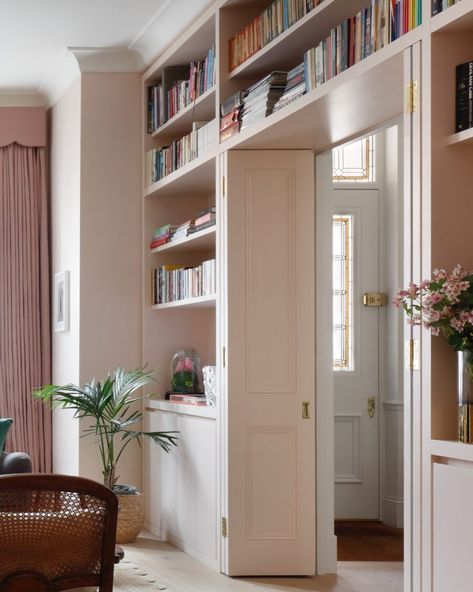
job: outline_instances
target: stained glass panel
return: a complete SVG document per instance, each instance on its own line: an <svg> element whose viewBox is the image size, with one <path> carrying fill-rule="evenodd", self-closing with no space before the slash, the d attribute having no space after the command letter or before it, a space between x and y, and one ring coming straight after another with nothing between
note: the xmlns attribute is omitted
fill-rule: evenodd
<svg viewBox="0 0 473 592"><path fill-rule="evenodd" d="M375 136L367 136L367 137L334 149L332 152L333 158L333 182L375 182Z"/></svg>
<svg viewBox="0 0 473 592"><path fill-rule="evenodd" d="M333 367L335 371L354 370L353 349L353 215L333 215L333 248L332 252L333 262L332 274L333 304Z"/></svg>

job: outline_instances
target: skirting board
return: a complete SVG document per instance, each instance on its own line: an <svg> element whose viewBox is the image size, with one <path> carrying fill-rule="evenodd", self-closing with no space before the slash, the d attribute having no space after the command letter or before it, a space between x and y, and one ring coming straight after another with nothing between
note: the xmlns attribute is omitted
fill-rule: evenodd
<svg viewBox="0 0 473 592"><path fill-rule="evenodd" d="M200 562L217 571L221 571L217 560L213 560L203 555L198 551L178 538L173 536L166 532L158 528L146 521L144 527L144 528L163 541L167 542L200 561Z"/></svg>
<svg viewBox="0 0 473 592"><path fill-rule="evenodd" d="M398 499L389 497L384 497L382 503L382 523L392 526L396 528L403 528L403 507L404 503L402 499Z"/></svg>

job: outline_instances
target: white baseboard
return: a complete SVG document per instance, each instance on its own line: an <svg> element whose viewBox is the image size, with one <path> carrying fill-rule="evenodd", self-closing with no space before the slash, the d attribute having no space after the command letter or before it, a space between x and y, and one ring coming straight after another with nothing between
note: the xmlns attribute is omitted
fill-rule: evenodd
<svg viewBox="0 0 473 592"><path fill-rule="evenodd" d="M220 570L218 560L207 557L180 539L162 530L148 522L145 522L145 528L160 539L167 542L200 561L202 563L213 569L218 571Z"/></svg>
<svg viewBox="0 0 473 592"><path fill-rule="evenodd" d="M390 497L384 497L382 503L382 522L396 528L403 528L403 509L404 503L403 499L399 499Z"/></svg>

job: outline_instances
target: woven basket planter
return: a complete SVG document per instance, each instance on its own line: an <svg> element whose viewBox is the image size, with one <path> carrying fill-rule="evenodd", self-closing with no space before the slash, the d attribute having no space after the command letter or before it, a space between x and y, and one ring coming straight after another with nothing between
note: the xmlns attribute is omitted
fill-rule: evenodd
<svg viewBox="0 0 473 592"><path fill-rule="evenodd" d="M144 506L143 495L137 491L134 495L124 495L118 494L118 500L119 506L117 526L117 535L116 540L117 544L129 543L134 541L143 527L144 523Z"/></svg>

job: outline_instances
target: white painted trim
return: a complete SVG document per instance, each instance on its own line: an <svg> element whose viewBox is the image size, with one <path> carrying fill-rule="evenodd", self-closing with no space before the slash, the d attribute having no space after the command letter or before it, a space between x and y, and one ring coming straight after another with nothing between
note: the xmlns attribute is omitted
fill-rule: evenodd
<svg viewBox="0 0 473 592"><path fill-rule="evenodd" d="M316 530L316 568L318 574L337 573L337 539L334 533L334 404L333 359L331 340L332 326L332 312L331 277L331 256L332 202L330 198L332 190L332 159L331 152L316 157L316 333L316 495L317 499Z"/></svg>
<svg viewBox="0 0 473 592"><path fill-rule="evenodd" d="M404 519L404 500L387 496L382 499L382 522L396 528L402 528Z"/></svg>
<svg viewBox="0 0 473 592"><path fill-rule="evenodd" d="M190 545L184 542L180 539L146 521L144 525L144 528L163 541L167 542L188 554L209 567L217 571L219 570L219 566L218 561L213 561L195 549Z"/></svg>
<svg viewBox="0 0 473 592"><path fill-rule="evenodd" d="M125 47L68 47L68 51L72 53L76 59L79 67L80 72L140 72L144 64L140 55L136 52Z"/></svg>
<svg viewBox="0 0 473 592"><path fill-rule="evenodd" d="M402 401L386 401L384 402L383 403L383 407L386 411L401 412L401 414L404 410L404 402Z"/></svg>

